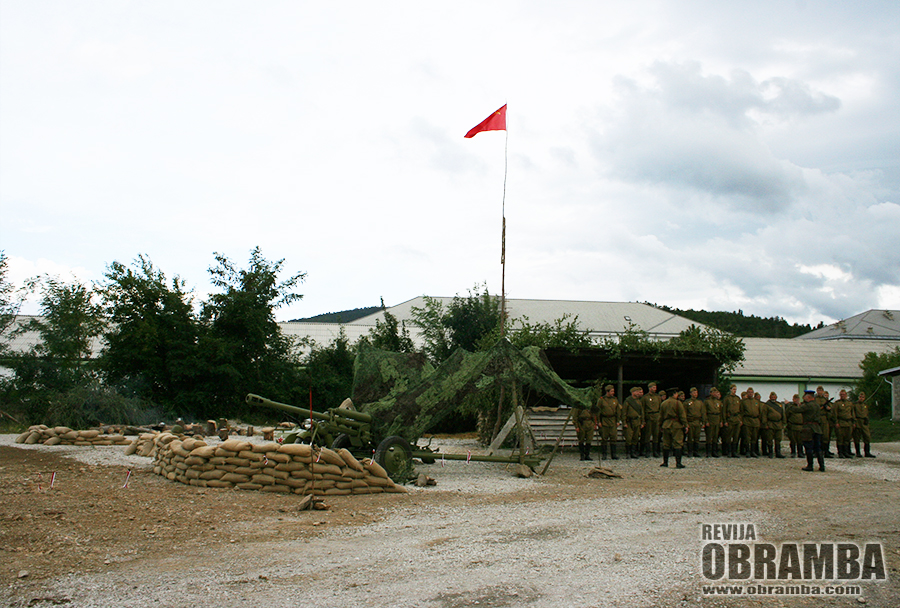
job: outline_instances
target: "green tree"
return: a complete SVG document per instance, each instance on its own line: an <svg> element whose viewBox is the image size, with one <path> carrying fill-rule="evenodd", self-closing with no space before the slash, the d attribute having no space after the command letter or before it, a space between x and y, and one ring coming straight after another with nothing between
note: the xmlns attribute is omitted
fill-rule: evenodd
<svg viewBox="0 0 900 608"><path fill-rule="evenodd" d="M565 314L551 323L545 322L531 323L528 317L514 319L511 325L509 335L511 343L519 348L524 348L530 346L536 346L543 349L548 348L564 348L572 350L590 347L594 345L587 330L578 329L578 317L569 314Z"/></svg>
<svg viewBox="0 0 900 608"><path fill-rule="evenodd" d="M8 259L4 251L0 250L0 356L5 355L8 348L8 341L11 337L8 331L12 326L21 308L24 298L22 294L8 279Z"/></svg>
<svg viewBox="0 0 900 608"><path fill-rule="evenodd" d="M342 327L339 334L329 345L322 346L312 343L312 349L303 360L307 376L305 384L312 392L313 407L320 411L332 407L337 407L347 398L351 396L353 387L354 362L356 355L356 348L350 344Z"/></svg>
<svg viewBox="0 0 900 608"><path fill-rule="evenodd" d="M873 352L867 353L859 364L864 376L855 383L854 392L856 396L861 392L865 392L873 417L885 417L890 415L892 406L891 386L879 374L882 370L900 367L900 347L896 347L891 351L881 354Z"/></svg>
<svg viewBox="0 0 900 608"><path fill-rule="evenodd" d="M98 287L108 325L103 335L106 343L98 362L103 378L127 397L139 397L181 412L188 411L197 400L197 383L203 372L197 345L204 331L194 314L191 293L186 290L184 281L176 276L169 282L164 273L154 267L149 259L141 254L130 268L117 261L109 265L103 282Z"/></svg>
<svg viewBox="0 0 900 608"><path fill-rule="evenodd" d="M446 309L440 301L425 295L425 308L413 307L411 311L415 324L423 331L424 351L431 361L438 364L447 358L457 347L472 351L491 346L498 335L500 323L500 303L498 297L490 295L487 286L477 286L465 296L456 295Z"/></svg>
<svg viewBox="0 0 900 608"><path fill-rule="evenodd" d="M453 351L448 329L444 321L446 313L441 302L428 296L423 296L425 308L412 307L411 312L413 319L413 324L421 329L424 345L423 350L431 362L438 364L445 360Z"/></svg>
<svg viewBox="0 0 900 608"><path fill-rule="evenodd" d="M285 260L271 261L264 259L258 246L252 250L247 268L238 270L223 254L215 253L216 265L209 269L213 285L222 291L210 295L201 308L201 318L207 330L202 340L202 354L207 363L205 412L221 414L241 411L246 393L257 393L276 400L288 401L298 396L298 363L291 340L281 332L273 311L301 299L302 295L294 292L306 273L297 273L280 282L278 278Z"/></svg>
<svg viewBox="0 0 900 608"><path fill-rule="evenodd" d="M369 331L367 335L360 338L359 342L367 342L376 348L387 351L409 353L415 352L414 344L406 327L405 321L401 323L396 317L387 310L382 299L381 304L384 320L376 320L376 326Z"/></svg>

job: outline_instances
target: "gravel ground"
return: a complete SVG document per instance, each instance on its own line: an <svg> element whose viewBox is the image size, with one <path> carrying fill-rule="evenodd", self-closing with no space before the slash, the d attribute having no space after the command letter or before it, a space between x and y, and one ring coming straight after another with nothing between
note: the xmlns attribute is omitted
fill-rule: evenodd
<svg viewBox="0 0 900 608"><path fill-rule="evenodd" d="M266 606L415 606L445 608L468 606L789 606L900 605L900 488L900 444L877 444L878 459L829 460L827 473L803 473L798 459L686 459L686 470L661 469L657 459L619 460L611 466L623 479L587 479L588 466L570 452L557 457L544 477L518 479L504 465L450 461L417 467L437 481L436 487L409 487L409 495L338 497L327 512L296 512L291 509L298 497L203 489L169 482L147 472L149 459L122 455L122 448L15 446L29 449L24 462L3 462L0 472L19 476L18 466L31 471L57 465L55 460L30 467L28 458L51 453L61 463L75 459L100 481L104 474L118 477L125 468L140 472L134 483L144 485L142 508L128 516L135 523L163 502L185 523L170 535L155 534L135 553L116 548L96 567L65 560L66 548L38 557L49 565L26 578L8 577L4 596L10 606L66 605L84 607L213 605L226 608L254 603ZM889 580L862 583L862 596L831 598L792 597L722 598L701 597L700 532L703 523L753 522L760 540L768 542L818 541L883 543ZM33 509L37 535L48 497L31 489L20 509ZM446 452L482 451L470 440L444 439L435 441ZM196 522L211 523L215 533L196 533L190 517L197 504L212 505L208 511L198 512ZM27 549L3 555L4 570L18 570L15 561ZM1 521L12 530L20 521L7 511ZM0 446L11 445L14 436L0 436Z"/></svg>

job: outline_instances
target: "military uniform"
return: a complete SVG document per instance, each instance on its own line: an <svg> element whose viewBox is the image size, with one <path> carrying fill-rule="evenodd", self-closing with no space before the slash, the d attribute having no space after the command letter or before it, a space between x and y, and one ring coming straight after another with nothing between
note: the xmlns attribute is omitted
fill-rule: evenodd
<svg viewBox="0 0 900 608"><path fill-rule="evenodd" d="M758 401L752 393L740 401L742 422L747 446L747 457L759 457L759 434L760 430L766 421L765 416L766 412L759 400Z"/></svg>
<svg viewBox="0 0 900 608"><path fill-rule="evenodd" d="M822 431L823 454L827 458L833 457L833 453L830 450L831 430L835 422L832 402L823 394L817 393L814 400L820 408L820 424Z"/></svg>
<svg viewBox="0 0 900 608"><path fill-rule="evenodd" d="M844 397L835 402L833 407L835 422L835 429L837 450L839 458L852 458L851 445L855 423L855 405L846 398L846 393Z"/></svg>
<svg viewBox="0 0 900 608"><path fill-rule="evenodd" d="M720 429L722 428L723 410L723 403L717 398L711 395L704 403L706 430L706 452L707 456L718 457L719 441Z"/></svg>
<svg viewBox="0 0 900 608"><path fill-rule="evenodd" d="M642 436L642 449L654 457L659 457L660 429L660 408L661 400L658 394L649 392L642 397L641 401L643 408L643 414L645 426ZM656 386L652 382L650 386Z"/></svg>
<svg viewBox="0 0 900 608"><path fill-rule="evenodd" d="M595 403L589 409L576 406L573 410L573 419L575 426L577 435L580 454L580 460L585 461L591 460L590 454L593 435L598 421L598 416L599 409Z"/></svg>
<svg viewBox="0 0 900 608"><path fill-rule="evenodd" d="M729 393L723 400L725 414L727 453L731 457L737 457L738 445L740 438L742 424L741 411L741 401L736 395Z"/></svg>
<svg viewBox="0 0 900 608"><path fill-rule="evenodd" d="M820 471L825 471L824 458L824 454L822 448L821 408L814 399L806 400L797 407L803 418L803 426L801 434L805 450L807 462L807 466L802 469L806 471L812 471L814 457L818 462Z"/></svg>
<svg viewBox="0 0 900 608"><path fill-rule="evenodd" d="M670 450L674 452L676 463L676 468L684 468L682 461L682 453L684 438L684 430L687 425L687 417L683 403L673 396L660 404L660 416L662 423L662 446L663 462L660 466L667 467Z"/></svg>
<svg viewBox="0 0 900 608"><path fill-rule="evenodd" d="M766 421L764 431L764 444L767 448L769 457L785 458L781 453L781 443L783 439L783 433L785 417L785 413L784 406L776 400L770 398L765 405Z"/></svg>
<svg viewBox="0 0 900 608"><path fill-rule="evenodd" d="M869 419L868 406L865 402L864 395L860 395L859 401L855 404L855 423L854 436L855 451L857 456L863 456L860 452L860 441L864 442L865 456L873 458L876 456L870 452L870 448L871 438L869 426Z"/></svg>
<svg viewBox="0 0 900 608"><path fill-rule="evenodd" d="M603 442L602 447L602 457L606 456L607 447L609 448L610 458L614 460L619 459L616 455L616 445L618 424L622 416L622 408L615 396L608 394L613 387L608 384L605 388L607 395L601 397L598 403L601 438Z"/></svg>
<svg viewBox="0 0 900 608"><path fill-rule="evenodd" d="M629 458L637 458L640 444L642 427L644 426L643 407L639 399L636 395L638 391L636 386L632 391L630 396L625 399L623 410L622 418L626 447L626 451Z"/></svg>
<svg viewBox="0 0 900 608"><path fill-rule="evenodd" d="M706 423L706 415L704 402L694 395L696 389L692 388L690 392L692 396L685 401L684 405L687 418L688 428L688 435L687 439L688 445L687 453L695 457L699 457L699 444L701 431Z"/></svg>

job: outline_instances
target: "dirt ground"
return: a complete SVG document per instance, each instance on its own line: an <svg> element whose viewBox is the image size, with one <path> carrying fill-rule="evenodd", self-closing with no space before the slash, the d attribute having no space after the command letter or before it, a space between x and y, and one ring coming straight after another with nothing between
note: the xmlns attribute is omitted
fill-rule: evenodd
<svg viewBox="0 0 900 608"><path fill-rule="evenodd" d="M589 467L570 452L556 458L545 477L518 479L502 465L452 462L417 467L437 480L437 487L410 488L410 493L328 498L328 511L297 511L298 496L201 488L175 483L133 464L90 464L48 449L28 449L0 444L0 596L11 606L185 606L203 604L238 607L250 601L271 606L303 605L496 606L726 606L900 605L900 444L875 444L876 459L828 460L828 472L802 473L800 459L686 459L686 470L662 469L654 459L603 461L624 477L605 481L584 477ZM766 542L881 542L889 580L861 582L862 594L849 597L790 597L720 598L702 596L700 525L749 521ZM450 441L444 451L479 450L463 441ZM114 455L122 448L84 448Z"/></svg>

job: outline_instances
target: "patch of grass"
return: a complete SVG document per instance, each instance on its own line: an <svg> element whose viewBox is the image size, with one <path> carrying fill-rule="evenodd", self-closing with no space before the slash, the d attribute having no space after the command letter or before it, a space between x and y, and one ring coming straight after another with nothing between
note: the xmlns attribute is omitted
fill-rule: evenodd
<svg viewBox="0 0 900 608"><path fill-rule="evenodd" d="M892 422L890 418L870 420L870 430L873 442L896 442L900 441L900 422Z"/></svg>

